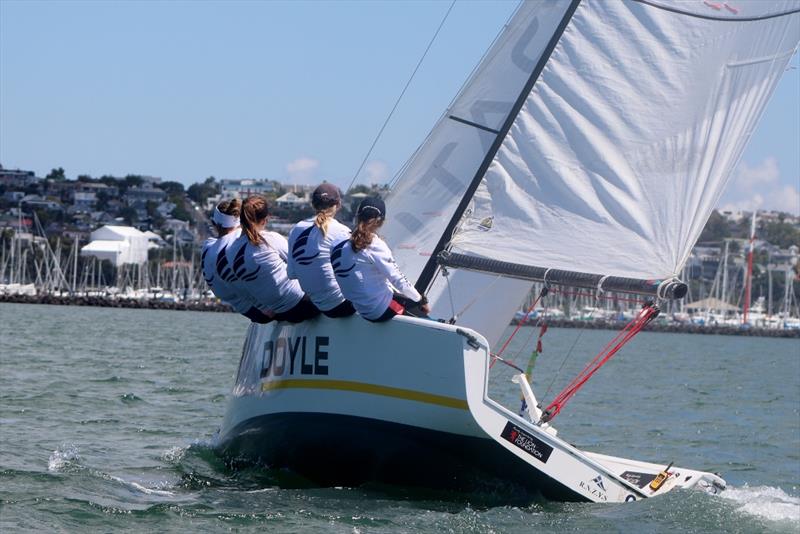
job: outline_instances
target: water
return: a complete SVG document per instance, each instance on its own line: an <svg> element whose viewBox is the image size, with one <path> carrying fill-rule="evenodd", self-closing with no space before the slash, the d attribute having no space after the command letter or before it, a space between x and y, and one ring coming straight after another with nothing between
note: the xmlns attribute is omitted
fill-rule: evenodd
<svg viewBox="0 0 800 534"><path fill-rule="evenodd" d="M161 531L398 532L557 532L581 530L596 532L667 532L672 531L797 532L800 527L800 348L799 340L643 333L593 378L554 421L562 437L588 450L720 472L730 486L720 497L685 491L624 505L573 504L534 502L514 506L483 497L474 499L386 487L286 489L290 474L261 469L229 471L209 447L211 437L220 422L240 353L246 321L230 314L0 304L0 531ZM544 338L545 350L536 365L534 385L540 396L574 344L549 399L613 336L613 332L551 329ZM507 380L508 371L497 365L492 393L515 407L518 393ZM505 354L510 357L539 332L523 327ZM515 361L525 364L528 356L520 352Z"/></svg>

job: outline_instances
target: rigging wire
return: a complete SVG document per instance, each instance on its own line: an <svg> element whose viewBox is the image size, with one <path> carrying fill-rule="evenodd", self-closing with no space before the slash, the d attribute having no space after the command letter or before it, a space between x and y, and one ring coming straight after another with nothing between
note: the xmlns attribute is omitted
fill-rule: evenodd
<svg viewBox="0 0 800 534"><path fill-rule="evenodd" d="M492 288L496 282L502 278L499 274L486 286L477 294L462 308L452 317L457 318L462 315L470 308Z"/></svg>
<svg viewBox="0 0 800 534"><path fill-rule="evenodd" d="M493 358L489 366L490 370L492 368L497 360L504 352L521 327L527 320L533 310L540 300L547 295L549 290L547 286L543 286L539 294L530 306L522 319L517 323L516 327L497 353L492 354Z"/></svg>
<svg viewBox="0 0 800 534"><path fill-rule="evenodd" d="M629 322L603 349L570 383L550 404L544 411L542 421L549 422L559 413L564 406L587 381L626 344L659 315L660 311L652 302L648 302L634 319Z"/></svg>
<svg viewBox="0 0 800 534"><path fill-rule="evenodd" d="M398 106L406 91L410 85L428 52L432 46L455 4L457 0L453 0L429 43L396 101L367 152L348 186L347 191L351 189L371 154L391 118Z"/></svg>
<svg viewBox="0 0 800 534"><path fill-rule="evenodd" d="M566 363L570 358L577 344L586 330L586 324L579 331L563 360L562 361L560 366L555 374L554 374L542 399L547 398L556 380L560 375L563 368ZM594 308L590 313L588 319L591 319L594 313ZM599 299L599 295L596 295L596 299Z"/></svg>
<svg viewBox="0 0 800 534"><path fill-rule="evenodd" d="M459 88L445 110L436 122L437 126L449 113L449 110L467 85L473 78L478 69L494 48L495 44L508 26L510 22L523 4L525 0L522 0L511 13L504 24L496 34L491 42ZM410 156L395 174L389 183L390 190L393 189L397 182L425 144L433 131L432 129Z"/></svg>

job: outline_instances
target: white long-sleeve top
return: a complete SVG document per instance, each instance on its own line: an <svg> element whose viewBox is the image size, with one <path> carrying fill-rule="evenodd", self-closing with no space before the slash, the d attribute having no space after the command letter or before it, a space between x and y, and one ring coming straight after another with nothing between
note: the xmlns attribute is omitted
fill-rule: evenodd
<svg viewBox="0 0 800 534"><path fill-rule="evenodd" d="M202 266L204 278L216 297L232 307L237 313L245 313L256 305L255 301L247 295L239 292L228 282L232 272L228 263L225 253L227 249L241 234L241 230L238 228L219 238L209 238L204 244L202 252Z"/></svg>
<svg viewBox="0 0 800 534"><path fill-rule="evenodd" d="M265 241L256 246L249 242L246 234L242 233L226 251L226 256L234 275L231 284L237 292L255 300L257 308L266 313L281 313L289 310L299 303L304 294L298 282L287 277L288 244L284 237L274 232L265 232L260 233Z"/></svg>
<svg viewBox="0 0 800 534"><path fill-rule="evenodd" d="M387 309L395 290L416 302L421 300L421 296L398 268L389 248L383 240L376 236L368 247L357 252L353 251L351 241L347 240L334 247L331 252L331 261L337 281L345 298L349 299L362 317L372 320L378 319Z"/></svg>
<svg viewBox="0 0 800 534"><path fill-rule="evenodd" d="M327 312L342 303L345 299L336 280L330 260L331 248L350 237L350 231L348 227L334 219L329 221L325 236L315 224L314 217L296 223L289 234L288 241L290 253L288 259L288 277L293 279L297 279L301 287L319 309Z"/></svg>

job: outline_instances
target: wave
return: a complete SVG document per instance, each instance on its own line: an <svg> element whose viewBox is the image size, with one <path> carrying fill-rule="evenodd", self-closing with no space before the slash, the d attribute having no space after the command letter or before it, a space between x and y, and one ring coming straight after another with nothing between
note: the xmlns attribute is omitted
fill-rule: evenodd
<svg viewBox="0 0 800 534"><path fill-rule="evenodd" d="M80 467L80 455L76 446L72 444L66 444L66 443L59 446L50 456L48 462L48 471L53 472L63 472L75 467Z"/></svg>
<svg viewBox="0 0 800 534"><path fill-rule="evenodd" d="M750 487L746 485L740 488L730 487L721 493L721 497L735 502L741 505L737 509L738 511L772 521L788 521L800 523L800 498L791 495L779 488L767 486Z"/></svg>

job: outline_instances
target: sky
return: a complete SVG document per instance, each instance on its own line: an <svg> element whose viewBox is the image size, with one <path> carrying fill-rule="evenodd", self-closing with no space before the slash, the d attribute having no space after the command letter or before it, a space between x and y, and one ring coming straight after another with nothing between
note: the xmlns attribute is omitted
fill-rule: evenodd
<svg viewBox="0 0 800 534"><path fill-rule="evenodd" d="M0 0L0 165L31 170L44 177L54 167L64 167L67 177L142 174L189 184L207 178L265 178L291 183L316 183L327 180L345 187L350 183L392 107L448 9L450 1L379 1L101 2ZM516 1L458 1L355 183L389 182L430 130L516 6ZM796 54L775 92L719 206L724 209L774 209L800 214L800 71Z"/></svg>

